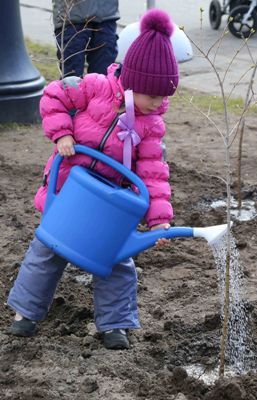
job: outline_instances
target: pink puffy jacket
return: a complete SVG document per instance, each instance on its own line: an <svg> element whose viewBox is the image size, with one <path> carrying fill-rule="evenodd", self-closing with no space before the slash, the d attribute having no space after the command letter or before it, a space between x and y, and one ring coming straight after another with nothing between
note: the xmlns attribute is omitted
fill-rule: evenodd
<svg viewBox="0 0 257 400"><path fill-rule="evenodd" d="M115 76L118 65L113 63L108 70L108 76L92 73L87 75L81 80L75 78L72 85L72 79L51 82L45 89L40 104L40 110L43 121L43 128L47 137L56 143L59 138L65 135L72 135L76 143L85 145L97 149L104 134L111 124L124 100L124 93L119 77ZM146 115L136 112L135 124L134 128L142 140L132 151L132 169L144 182L149 190L150 198L150 206L145 218L149 227L157 224L169 222L173 215L170 199L170 187L168 182L169 172L167 163L163 161L163 151L162 138L165 133L165 125L161 115L167 110L169 101L165 100L160 108L150 115ZM57 184L57 192L60 190L67 177L72 166L77 165L88 167L92 161L90 157L76 153L73 157L64 158L59 171L59 176ZM122 129L116 126L104 145L104 153L122 163L123 159L123 143L116 134ZM56 145L53 154L49 159L44 170L46 184L40 187L35 197L35 207L42 212L44 207L47 190L47 181L53 159L57 152ZM95 171L116 182L120 182L121 177L116 171L100 162L96 162ZM75 109L76 113L72 118L70 115L70 111Z"/></svg>

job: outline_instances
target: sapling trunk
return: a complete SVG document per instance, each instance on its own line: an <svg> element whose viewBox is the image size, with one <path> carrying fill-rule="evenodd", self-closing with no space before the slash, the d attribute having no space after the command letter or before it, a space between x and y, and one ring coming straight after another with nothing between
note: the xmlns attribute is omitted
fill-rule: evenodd
<svg viewBox="0 0 257 400"><path fill-rule="evenodd" d="M230 295L230 260L231 256L230 235L230 228L231 220L230 216L231 202L231 172L230 149L230 137L229 120L228 113L227 102L224 89L224 81L220 79L219 73L215 70L220 86L223 104L224 118L225 127L224 138L225 149L226 167L226 178L227 200L227 222L228 226L227 231L227 250L225 270L225 280L224 303L224 309L223 311L224 315L223 322L221 339L220 356L220 363L219 376L222 377L224 376L225 368L225 358L226 348L228 337L228 326L230 315L229 301Z"/></svg>
<svg viewBox="0 0 257 400"><path fill-rule="evenodd" d="M243 141L244 129L245 125L245 121L243 120L241 125L240 128L239 137L238 156L238 160L237 179L237 198L239 214L241 212L242 202L242 194L241 196L242 190L242 155Z"/></svg>
<svg viewBox="0 0 257 400"><path fill-rule="evenodd" d="M242 119L238 127L239 133L238 159L237 174L237 198L239 214L241 212L242 204L242 157L243 141L245 129L245 113L249 108L251 104L253 96L254 96L253 87L254 80L256 73L257 66L257 62L255 61L253 65L253 68L246 95L244 107Z"/></svg>

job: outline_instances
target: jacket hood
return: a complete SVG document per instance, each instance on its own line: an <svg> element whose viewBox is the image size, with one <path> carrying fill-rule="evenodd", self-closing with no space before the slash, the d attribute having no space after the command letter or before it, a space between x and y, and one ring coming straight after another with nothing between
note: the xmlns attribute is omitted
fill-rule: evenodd
<svg viewBox="0 0 257 400"><path fill-rule="evenodd" d="M107 68L107 77L114 93L115 97L119 103L123 102L124 98L124 90L121 83L119 75L120 64L114 63Z"/></svg>

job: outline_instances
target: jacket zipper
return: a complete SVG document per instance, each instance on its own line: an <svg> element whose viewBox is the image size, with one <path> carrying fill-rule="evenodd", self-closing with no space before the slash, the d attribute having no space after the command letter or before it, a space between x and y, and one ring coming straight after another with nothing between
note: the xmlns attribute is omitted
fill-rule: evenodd
<svg viewBox="0 0 257 400"><path fill-rule="evenodd" d="M116 125L118 121L120 114L117 114L116 116L107 130L102 138L102 139L97 149L98 151L102 152L104 148L104 146L108 138L112 132ZM98 160L97 159L93 159L89 168L89 169L93 170L94 169L96 164Z"/></svg>

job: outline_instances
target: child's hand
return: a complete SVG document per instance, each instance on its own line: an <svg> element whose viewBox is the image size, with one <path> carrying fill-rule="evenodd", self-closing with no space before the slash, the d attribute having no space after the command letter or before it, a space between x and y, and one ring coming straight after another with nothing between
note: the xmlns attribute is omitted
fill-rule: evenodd
<svg viewBox="0 0 257 400"><path fill-rule="evenodd" d="M160 224L152 226L151 229L151 230L164 229L168 229L170 228L170 224L168 223L163 223L165 224ZM157 247L161 247L169 243L171 239L161 238L157 240L156 245Z"/></svg>
<svg viewBox="0 0 257 400"><path fill-rule="evenodd" d="M75 153L74 146L75 142L72 136L71 135L67 135L62 137L57 141L57 149L60 155L64 157L67 156L65 157L73 156Z"/></svg>

